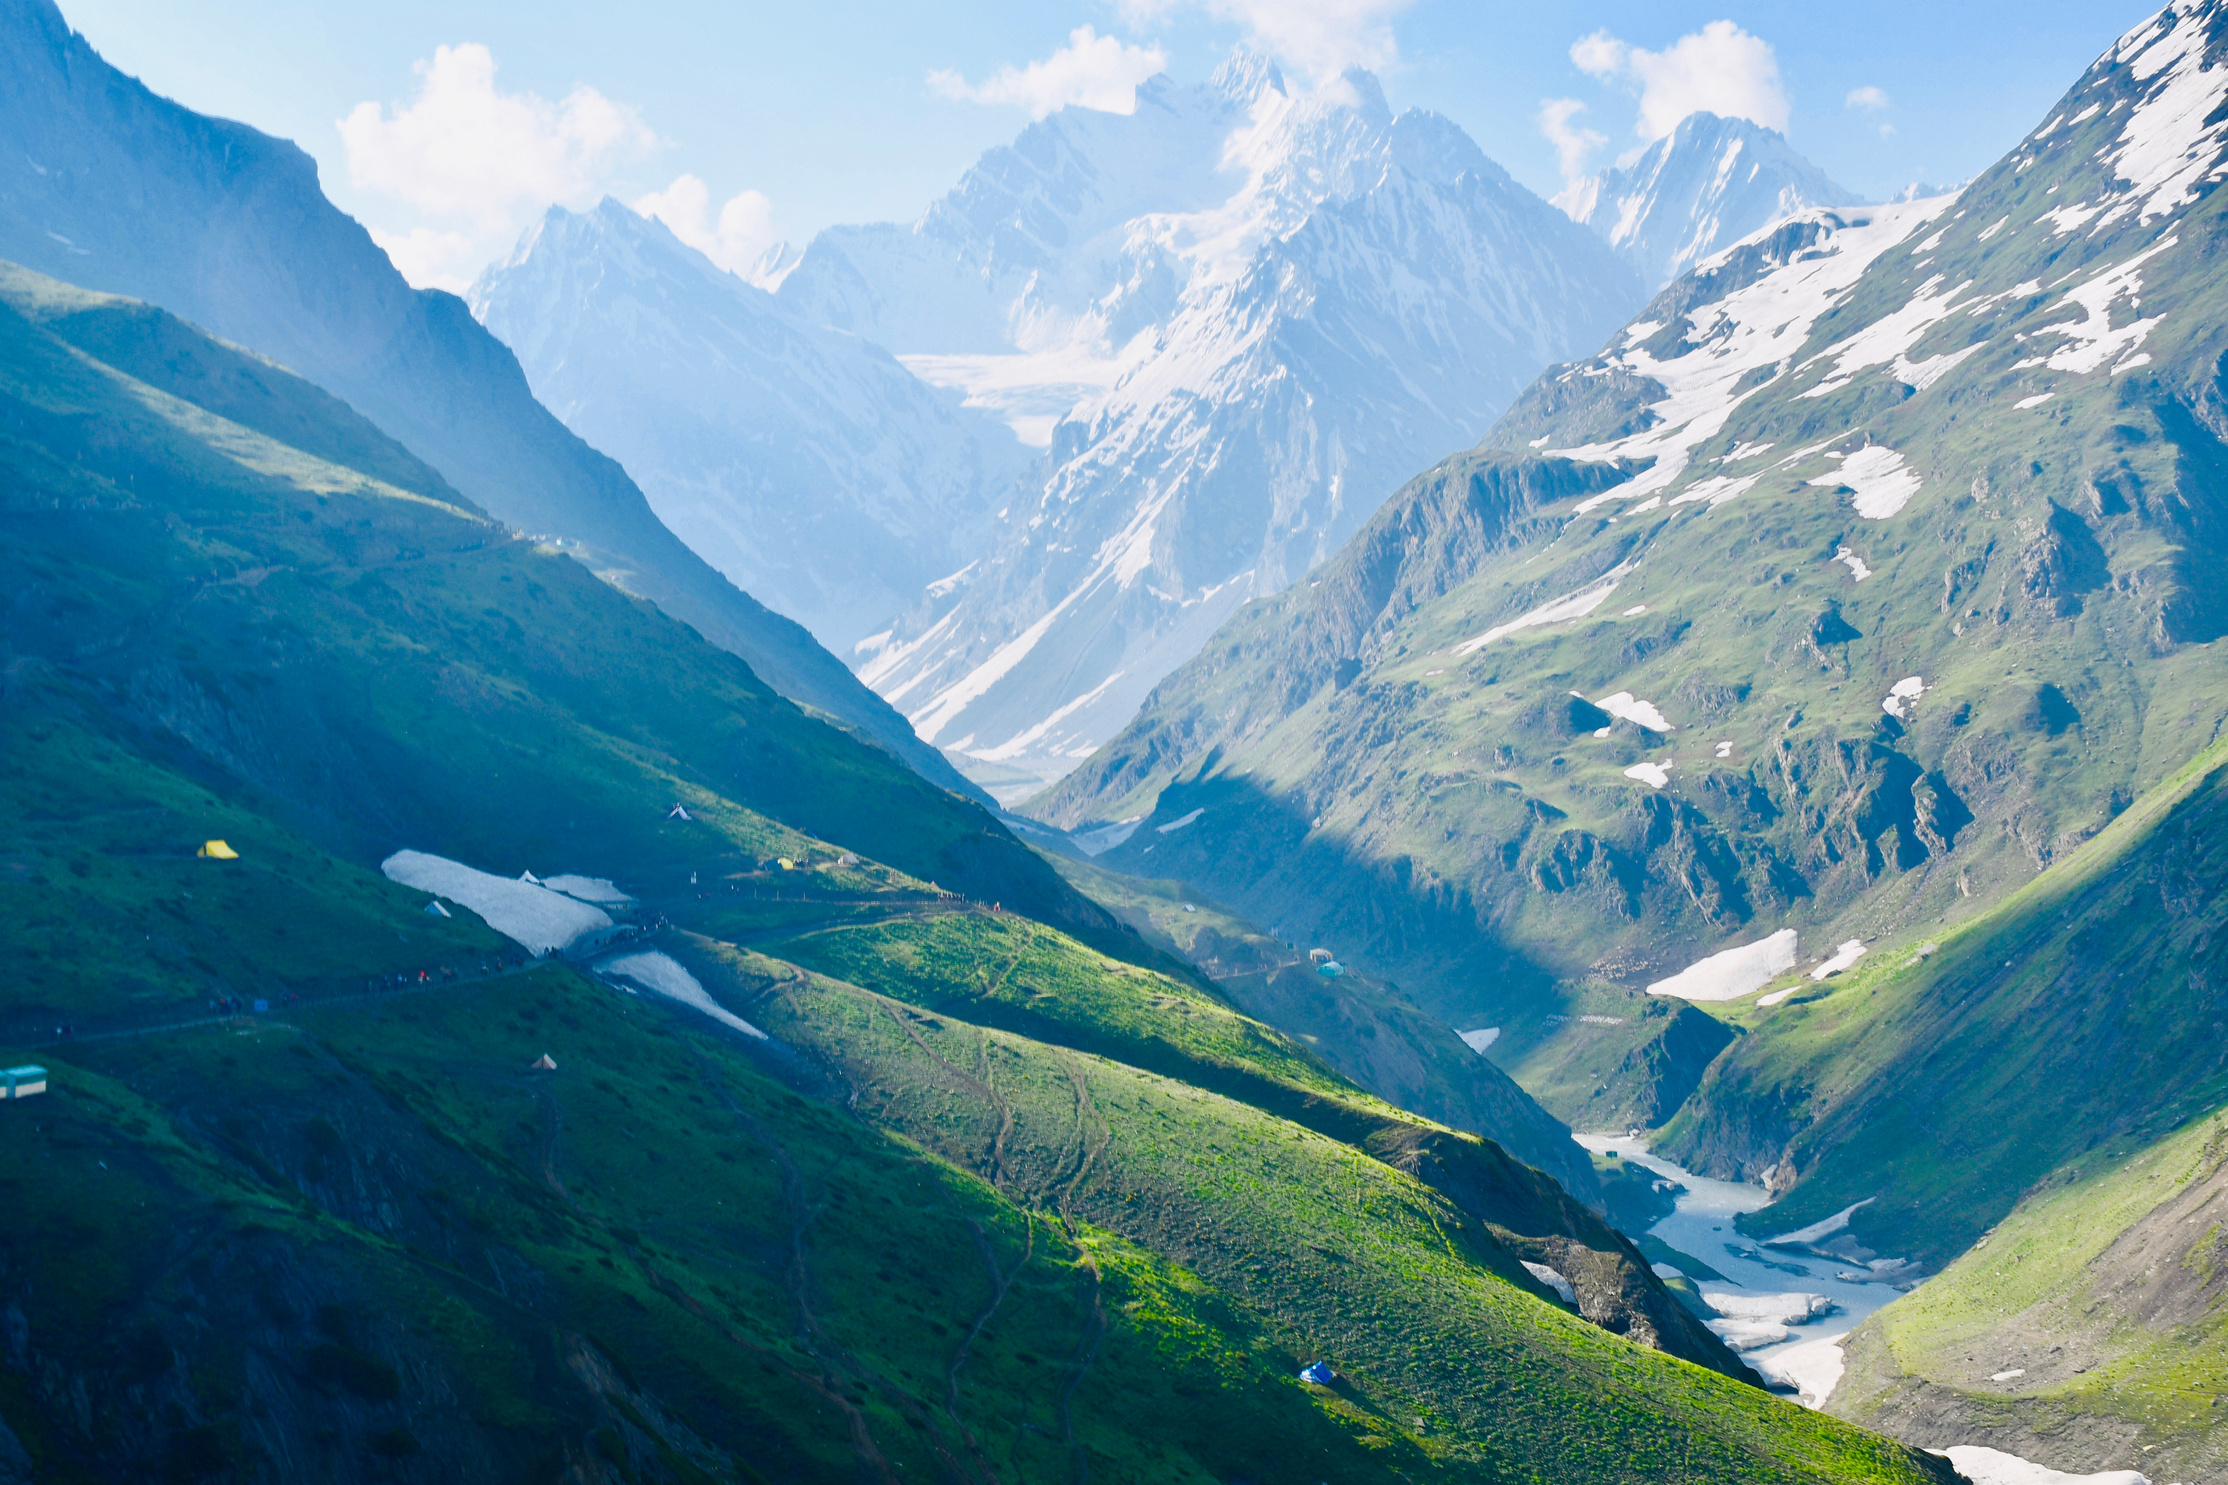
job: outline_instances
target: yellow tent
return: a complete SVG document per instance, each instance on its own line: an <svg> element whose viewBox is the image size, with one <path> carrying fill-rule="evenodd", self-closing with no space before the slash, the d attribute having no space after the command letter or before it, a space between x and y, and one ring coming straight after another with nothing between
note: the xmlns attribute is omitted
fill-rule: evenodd
<svg viewBox="0 0 2228 1485"><path fill-rule="evenodd" d="M238 859L238 853L224 841L212 839L205 842L197 853L198 857L228 860Z"/></svg>

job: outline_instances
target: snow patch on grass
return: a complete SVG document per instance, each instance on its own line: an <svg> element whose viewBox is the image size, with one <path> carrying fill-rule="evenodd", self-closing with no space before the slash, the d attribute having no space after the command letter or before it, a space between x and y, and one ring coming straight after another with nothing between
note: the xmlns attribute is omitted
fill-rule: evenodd
<svg viewBox="0 0 2228 1485"><path fill-rule="evenodd" d="M1814 981L1820 981L1842 972L1850 967L1868 951L1860 940L1851 939L1839 945L1835 953L1812 970L1809 976Z"/></svg>
<svg viewBox="0 0 2228 1485"><path fill-rule="evenodd" d="M1156 832L1165 835L1184 828L1197 821L1204 814L1204 807L1196 808L1171 822L1156 827Z"/></svg>
<svg viewBox="0 0 2228 1485"><path fill-rule="evenodd" d="M1693 1001L1728 1001L1750 993L1795 965L1798 933L1789 927L1752 943L1717 953L1697 962L1674 976L1647 985L1648 994L1670 996Z"/></svg>
<svg viewBox="0 0 2228 1485"><path fill-rule="evenodd" d="M768 1040L766 1033L720 1006L685 967L664 953L652 950L622 954L600 962L595 967L605 975L625 979L690 1007L755 1039Z"/></svg>
<svg viewBox="0 0 2228 1485"><path fill-rule="evenodd" d="M1623 776L1648 784L1651 788L1660 789L1667 785L1672 765L1668 761L1661 763L1642 762L1623 770Z"/></svg>
<svg viewBox="0 0 2228 1485"><path fill-rule="evenodd" d="M1788 1348L1772 1356L1752 1358L1751 1363L1769 1381L1775 1381L1794 1389L1802 1406L1815 1410L1821 1408L1837 1386L1843 1374L1845 1362L1842 1344L1847 1338L1847 1331Z"/></svg>
<svg viewBox="0 0 2228 1485"><path fill-rule="evenodd" d="M470 909L495 930L537 954L565 949L586 937L613 926L613 920L600 909L539 885L487 873L451 860L406 849L387 858L380 869L392 881L443 897Z"/></svg>
<svg viewBox="0 0 2228 1485"><path fill-rule="evenodd" d="M1577 460L1653 460L1652 465L1631 481L1579 505L1583 510L1609 499L1642 499L1672 490L1689 468L1694 450L1720 433L1735 408L1767 387L1779 384L1821 318L1842 304L1873 261L1945 212L1955 197L1875 207L1849 220L1828 210L1806 213L1793 220L1818 222L1828 229L1818 242L1794 260L1684 317L1681 354L1662 360L1632 340L1579 369L1594 376L1622 370L1662 385L1666 395L1647 409L1654 415L1649 428L1622 438L1553 451ZM1777 222L1699 266L1703 269L1789 223ZM1719 500L1740 492L1719 484L1692 498Z"/></svg>
<svg viewBox="0 0 2228 1485"><path fill-rule="evenodd" d="M1475 1052L1483 1056L1500 1035L1501 1027L1489 1027L1456 1032L1459 1038Z"/></svg>
<svg viewBox="0 0 2228 1485"><path fill-rule="evenodd" d="M2082 317L2042 327L2034 335L2053 334L2066 337L2069 342L2049 356L2046 363L2051 369L2087 375L2112 361L2116 372L2131 369L2125 359L2138 350L2165 315L2136 319L2120 327L2112 327L2111 307L2122 297L2139 297L2143 284L2139 270L2146 261L2176 245L2178 237L2170 235L2147 250L2069 290L2054 308L2079 308Z"/></svg>
<svg viewBox="0 0 2228 1485"><path fill-rule="evenodd" d="M1905 705L1915 702L1924 689L1922 676L1910 676L1896 682L1887 697L1883 699L1882 708L1885 713L1901 720L1906 718Z"/></svg>
<svg viewBox="0 0 2228 1485"><path fill-rule="evenodd" d="M1872 574L1873 570L1866 565L1858 555L1846 546L1840 546L1831 561L1845 565L1852 572L1854 580L1860 582Z"/></svg>
<svg viewBox="0 0 2228 1485"><path fill-rule="evenodd" d="M2018 400L2014 405L2016 410L2026 410L2034 408L2053 400L2055 392L2045 392Z"/></svg>
<svg viewBox="0 0 2228 1485"><path fill-rule="evenodd" d="M1629 721L1647 730L1660 734L1674 729L1653 703L1635 698L1631 692L1620 691L1592 703L1615 718Z"/></svg>
<svg viewBox="0 0 2228 1485"><path fill-rule="evenodd" d="M1884 445L1869 445L1846 457L1836 472L1807 481L1812 486L1846 485L1852 490L1854 507L1861 519L1884 520L1900 512L1921 487L1921 477L1906 468L1903 454Z"/></svg>

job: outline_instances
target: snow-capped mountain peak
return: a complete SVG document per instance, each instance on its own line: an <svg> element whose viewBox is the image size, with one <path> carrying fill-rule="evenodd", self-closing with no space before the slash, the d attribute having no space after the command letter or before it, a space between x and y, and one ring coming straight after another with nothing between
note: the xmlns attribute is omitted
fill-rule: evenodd
<svg viewBox="0 0 2228 1485"><path fill-rule="evenodd" d="M1809 208L1857 205L1852 195L1796 152L1781 133L1748 121L1699 111L1682 120L1671 134L1606 172L1575 181L1556 197L1556 204L1625 257L1651 285L1665 284L1707 257L1767 225Z"/></svg>
<svg viewBox="0 0 2228 1485"><path fill-rule="evenodd" d="M781 296L893 347L917 373L998 414L1052 457L1041 491L1013 508L992 553L862 651L861 675L910 715L925 738L990 762L1054 778L1125 720L1146 691L1249 595L1280 589L1321 560L1413 466L1476 437L1538 367L1570 353L1640 296L1608 251L1517 185L1448 120L1420 112L1393 115L1374 76L1358 71L1314 88L1296 86L1259 57L1236 57L1205 86L1141 88L1135 116L1055 114L983 160L914 228L844 228L816 239ZM965 324L920 314L880 285L944 285L974 305Z"/></svg>

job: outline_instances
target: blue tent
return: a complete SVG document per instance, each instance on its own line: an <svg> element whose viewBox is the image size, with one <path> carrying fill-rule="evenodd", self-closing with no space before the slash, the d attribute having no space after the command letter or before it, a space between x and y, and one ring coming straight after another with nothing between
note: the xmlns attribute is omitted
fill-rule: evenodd
<svg viewBox="0 0 2228 1485"><path fill-rule="evenodd" d="M1336 1379L1336 1373L1324 1362L1319 1360L1311 1363L1299 1373L1300 1380L1319 1386L1330 1386Z"/></svg>

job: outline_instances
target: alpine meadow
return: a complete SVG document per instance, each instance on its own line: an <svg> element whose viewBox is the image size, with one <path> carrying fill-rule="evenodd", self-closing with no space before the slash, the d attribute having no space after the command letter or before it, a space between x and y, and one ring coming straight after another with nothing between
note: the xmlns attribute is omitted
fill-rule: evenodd
<svg viewBox="0 0 2228 1485"><path fill-rule="evenodd" d="M1011 0L933 15L866 0L815 13L670 0L625 15L489 1L354 12L277 0L0 0L0 1080L0 1483L827 1485L2195 1485L2228 1477L2228 0L1854 12L1462 7L1449 0Z"/></svg>

